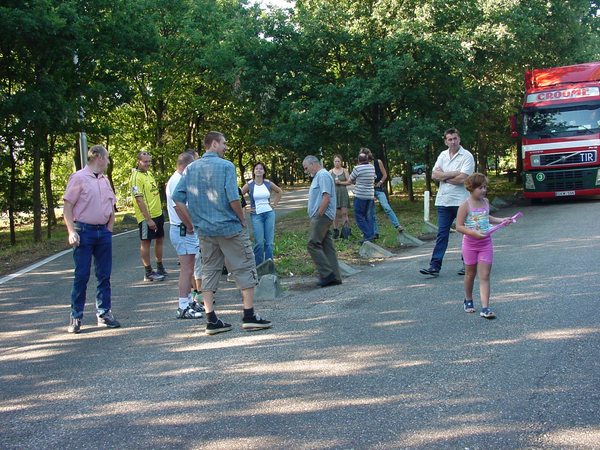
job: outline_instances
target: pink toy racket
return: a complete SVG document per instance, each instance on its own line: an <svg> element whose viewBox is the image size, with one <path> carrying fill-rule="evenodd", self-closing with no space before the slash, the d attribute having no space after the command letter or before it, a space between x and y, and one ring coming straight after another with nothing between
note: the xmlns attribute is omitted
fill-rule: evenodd
<svg viewBox="0 0 600 450"><path fill-rule="evenodd" d="M504 227L510 223L514 223L518 220L517 219L523 216L523 212L518 212L510 218L509 221L503 222L495 225L488 230L487 234L488 236L492 234L498 230Z"/></svg>

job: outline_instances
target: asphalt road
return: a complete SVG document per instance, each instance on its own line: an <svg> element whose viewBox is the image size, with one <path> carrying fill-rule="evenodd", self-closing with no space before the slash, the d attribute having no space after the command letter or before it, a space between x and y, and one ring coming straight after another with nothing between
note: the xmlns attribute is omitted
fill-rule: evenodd
<svg viewBox="0 0 600 450"><path fill-rule="evenodd" d="M203 333L204 321L175 320L177 265L170 243L165 242L168 281L154 284L143 283L137 235L131 232L114 238L113 311L124 327L115 331L95 328L93 309L88 307L81 335L66 334L72 273L71 255L63 256L27 274L0 285L0 449L210 448L379 449L411 448L492 449L600 449L600 324L597 313L600 272L599 201L579 201L506 208L501 214L526 213L518 223L495 234L495 263L492 275L492 303L498 318L492 322L462 311L462 277L455 275L460 262L458 235L454 234L439 279L422 277L417 269L427 266L433 243L404 251L331 288L290 290L280 300L257 303L258 313L274 321L272 330L250 333L242 332L240 298L232 283L224 281L216 297L218 312L235 326L231 332L211 337ZM88 306L93 305L93 288L88 291Z"/></svg>

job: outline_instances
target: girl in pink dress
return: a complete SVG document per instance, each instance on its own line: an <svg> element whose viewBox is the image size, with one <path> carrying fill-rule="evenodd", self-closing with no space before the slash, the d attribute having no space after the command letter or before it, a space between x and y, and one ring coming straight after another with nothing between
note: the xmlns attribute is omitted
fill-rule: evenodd
<svg viewBox="0 0 600 450"><path fill-rule="evenodd" d="M462 253L465 265L464 290L465 288L464 310L468 313L474 313L473 290L475 276L479 274L480 293L482 308L479 316L493 320L495 314L489 306L490 286L490 276L493 259L493 246L492 239L488 232L492 224L507 223L512 221L509 217L499 218L489 215L489 203L486 197L488 180L482 173L474 173L465 180L464 186L470 193L469 198L459 207L456 222L456 230L463 234Z"/></svg>

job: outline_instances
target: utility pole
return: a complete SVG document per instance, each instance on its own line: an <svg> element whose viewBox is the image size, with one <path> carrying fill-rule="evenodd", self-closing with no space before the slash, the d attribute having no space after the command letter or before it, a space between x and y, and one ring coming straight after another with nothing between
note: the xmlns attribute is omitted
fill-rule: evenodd
<svg viewBox="0 0 600 450"><path fill-rule="evenodd" d="M81 168L85 167L87 160L87 153L88 149L87 138L86 134L83 130L84 118L85 118L83 104L83 97L80 92L79 100L79 104L78 121L80 128L78 143L81 164ZM73 61L76 68L76 72L79 78L79 62L78 55L77 51L74 52Z"/></svg>

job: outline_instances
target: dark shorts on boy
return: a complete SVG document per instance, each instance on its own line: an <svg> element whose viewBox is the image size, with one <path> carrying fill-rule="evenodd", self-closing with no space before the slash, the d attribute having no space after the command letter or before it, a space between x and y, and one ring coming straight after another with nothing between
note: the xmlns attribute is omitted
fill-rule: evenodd
<svg viewBox="0 0 600 450"><path fill-rule="evenodd" d="M140 240L152 240L162 238L164 237L164 216L162 215L152 219L156 225L156 230L150 229L146 220L144 220L138 224Z"/></svg>

